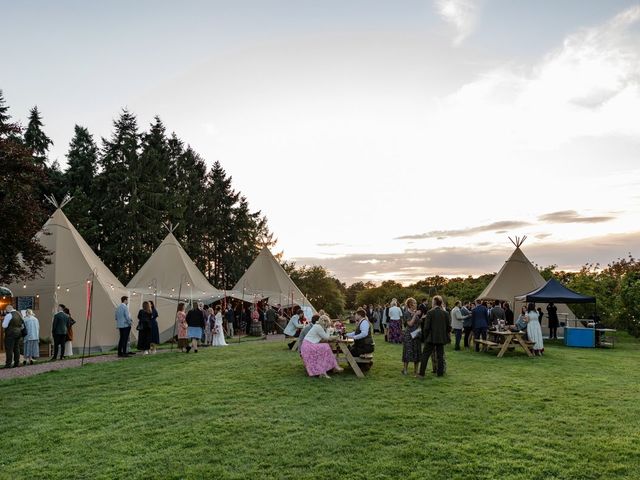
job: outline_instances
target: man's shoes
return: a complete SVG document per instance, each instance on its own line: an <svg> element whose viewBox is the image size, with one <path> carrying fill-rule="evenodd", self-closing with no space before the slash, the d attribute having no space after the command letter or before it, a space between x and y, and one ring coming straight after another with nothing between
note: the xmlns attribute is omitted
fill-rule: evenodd
<svg viewBox="0 0 640 480"><path fill-rule="evenodd" d="M186 353L189 353L192 347L191 346L187 346L186 349Z"/></svg>
<svg viewBox="0 0 640 480"><path fill-rule="evenodd" d="M198 353L198 349L196 349L195 348L194 353Z"/></svg>
<svg viewBox="0 0 640 480"><path fill-rule="evenodd" d="M125 354L119 353L116 355L120 358L125 358L128 356Z"/></svg>
<svg viewBox="0 0 640 480"><path fill-rule="evenodd" d="M52 362L57 360L57 357L53 357L49 360Z"/></svg>
<svg viewBox="0 0 640 480"><path fill-rule="evenodd" d="M415 378L417 378L419 380L425 380L425 376L423 375L418 374L418 375L415 376Z"/></svg>
<svg viewBox="0 0 640 480"><path fill-rule="evenodd" d="M23 361L22 365L25 366L26 366L27 362L25 361L27 360Z"/></svg>

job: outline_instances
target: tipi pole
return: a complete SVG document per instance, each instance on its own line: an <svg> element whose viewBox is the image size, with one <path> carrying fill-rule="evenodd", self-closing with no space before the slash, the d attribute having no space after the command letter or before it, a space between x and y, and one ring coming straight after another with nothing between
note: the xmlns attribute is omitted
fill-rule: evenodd
<svg viewBox="0 0 640 480"><path fill-rule="evenodd" d="M96 271L92 272L92 276L91 280L87 281L88 293L87 297L88 301L86 316L85 332L84 337L82 353L81 360L81 366L85 365L84 364L85 353L87 340L87 334L90 329L92 314L93 288L95 277L95 272ZM89 334L89 353L90 355L91 341L91 334Z"/></svg>

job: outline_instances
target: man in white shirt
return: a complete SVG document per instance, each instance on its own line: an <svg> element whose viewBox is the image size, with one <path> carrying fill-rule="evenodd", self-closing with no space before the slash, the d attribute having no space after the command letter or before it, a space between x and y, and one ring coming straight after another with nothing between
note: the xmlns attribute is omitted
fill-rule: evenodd
<svg viewBox="0 0 640 480"><path fill-rule="evenodd" d="M375 345L372 334L372 327L364 309L360 308L356 313L357 326L355 332L348 333L346 337L354 339L354 343L350 348L351 353L355 358L363 354L372 353L374 350Z"/></svg>
<svg viewBox="0 0 640 480"><path fill-rule="evenodd" d="M292 316L287 325L284 331L285 336L290 337L296 338L299 336L300 332L304 325L301 323L300 318L302 314L302 310L298 308ZM296 341L294 340L288 344L289 349L292 349Z"/></svg>

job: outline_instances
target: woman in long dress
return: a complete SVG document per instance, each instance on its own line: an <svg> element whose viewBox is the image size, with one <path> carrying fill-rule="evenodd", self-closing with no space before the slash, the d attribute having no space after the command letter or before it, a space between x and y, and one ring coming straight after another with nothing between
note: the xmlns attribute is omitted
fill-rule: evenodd
<svg viewBox="0 0 640 480"><path fill-rule="evenodd" d="M151 352L155 354L157 350L156 346L160 344L160 340L159 325L157 319L159 315L157 310L153 301L149 301L151 309Z"/></svg>
<svg viewBox="0 0 640 480"><path fill-rule="evenodd" d="M63 312L69 316L69 322L67 328L67 334L65 343L64 348L64 353L65 357L73 356L73 345L72 343L74 338L73 331L73 326L76 322L71 316L70 311L66 306Z"/></svg>
<svg viewBox="0 0 640 480"><path fill-rule="evenodd" d="M178 309L176 317L177 326L177 330L178 346L184 353L188 344L188 326L186 322L185 304L181 302L178 305Z"/></svg>
<svg viewBox="0 0 640 480"><path fill-rule="evenodd" d="M137 344L138 350L143 350L145 355L148 355L151 343L151 323L152 311L148 301L144 301L141 310L140 309L137 316L138 322L137 328L138 334L138 340Z"/></svg>
<svg viewBox="0 0 640 480"><path fill-rule="evenodd" d="M226 346L225 336L223 326L223 322L221 310L221 306L217 305L215 309L215 315L212 319L213 324L211 341L212 346Z"/></svg>
<svg viewBox="0 0 640 480"><path fill-rule="evenodd" d="M305 367L309 376L315 376L325 378L330 378L327 372L339 372L343 370L338 364L329 343L331 338L327 331L331 324L331 322L328 316L323 314L308 332L303 341L300 351L303 361Z"/></svg>
<svg viewBox="0 0 640 480"><path fill-rule="evenodd" d="M408 298L405 303L406 308L403 314L404 331L403 334L403 351L402 356L403 366L402 375L408 375L408 366L410 362L414 362L414 375L418 374L418 369L421 358L421 337L415 333L420 327L419 320L421 314L417 309L417 304L416 300L412 298Z"/></svg>
<svg viewBox="0 0 640 480"><path fill-rule="evenodd" d="M530 342L534 342L533 351L536 356L540 356L543 355L544 351L542 332L538 314L534 303L529 303L527 309L527 336Z"/></svg>
<svg viewBox="0 0 640 480"><path fill-rule="evenodd" d="M387 338L390 343L394 343L398 344L402 343L403 336L402 331L402 318L403 314L402 309L397 306L397 299L394 298L391 302L391 306L389 309L388 330L387 334Z"/></svg>
<svg viewBox="0 0 640 480"><path fill-rule="evenodd" d="M24 324L27 330L27 335L24 339L24 358L23 365L29 364L32 365L35 359L39 358L39 321L34 315L32 309L27 309L25 318L24 319Z"/></svg>

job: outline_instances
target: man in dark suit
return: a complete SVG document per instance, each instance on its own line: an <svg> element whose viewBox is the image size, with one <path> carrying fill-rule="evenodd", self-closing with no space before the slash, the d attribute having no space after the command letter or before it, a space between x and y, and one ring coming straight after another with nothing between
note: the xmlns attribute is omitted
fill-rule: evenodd
<svg viewBox="0 0 640 480"><path fill-rule="evenodd" d="M490 311L490 319L492 324L498 324L500 319L501 320L505 320L505 310L501 307L500 303L497 299Z"/></svg>
<svg viewBox="0 0 640 480"><path fill-rule="evenodd" d="M488 323L489 318L488 309L482 304L480 300L476 300L476 307L471 311L472 317L472 325L474 332L474 338L477 339L481 338L486 341L487 337ZM476 352L479 352L480 345L476 342L475 347Z"/></svg>
<svg viewBox="0 0 640 480"><path fill-rule="evenodd" d="M422 334L425 344L418 378L423 379L427 368L428 361L434 351L436 355L437 375L442 377L444 373L444 345L450 341L450 314L442 307L443 299L437 294L433 299L433 308L427 312L425 321L424 321Z"/></svg>
<svg viewBox="0 0 640 480"><path fill-rule="evenodd" d="M509 303L510 302L505 302L504 305L505 317L505 321L506 325L513 325L514 323L514 313L511 309Z"/></svg>

